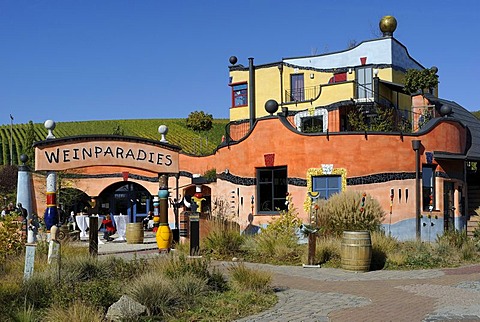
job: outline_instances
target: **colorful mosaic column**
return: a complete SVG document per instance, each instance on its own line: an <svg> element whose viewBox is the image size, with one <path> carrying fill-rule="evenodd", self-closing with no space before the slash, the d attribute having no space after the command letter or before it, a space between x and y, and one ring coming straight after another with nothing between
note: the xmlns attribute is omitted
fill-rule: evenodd
<svg viewBox="0 0 480 322"><path fill-rule="evenodd" d="M170 250L173 238L171 230L168 223L168 198L169 194L168 189L168 177L165 175L161 175L159 181L159 185L160 187L158 192L159 202L159 226L156 235L157 246L158 246L160 252L167 252Z"/></svg>
<svg viewBox="0 0 480 322"><path fill-rule="evenodd" d="M47 203L47 207L44 214L44 220L46 227L47 231L51 231L50 230L52 226L58 224L58 219L56 199L56 172L52 171L47 171L46 186L47 190L46 195Z"/></svg>
<svg viewBox="0 0 480 322"><path fill-rule="evenodd" d="M155 196L153 200L154 212L153 222L154 222L152 231L155 232L157 232L160 221L159 212L159 200L158 196Z"/></svg>
<svg viewBox="0 0 480 322"><path fill-rule="evenodd" d="M48 233L53 225L58 224L58 218L56 198L56 172L52 171L48 171L46 179L46 191L47 207L44 214L44 221ZM44 126L48 132L46 139L55 139L53 132L57 124L52 120L46 120Z"/></svg>
<svg viewBox="0 0 480 322"><path fill-rule="evenodd" d="M195 256L199 254L200 246L199 244L200 240L200 227L199 225L200 215L202 211L202 201L206 200L203 198L201 181L203 183L203 178L196 177L198 178L193 178L192 182L196 184L195 191L196 191L192 199L192 213L190 216L190 255Z"/></svg>

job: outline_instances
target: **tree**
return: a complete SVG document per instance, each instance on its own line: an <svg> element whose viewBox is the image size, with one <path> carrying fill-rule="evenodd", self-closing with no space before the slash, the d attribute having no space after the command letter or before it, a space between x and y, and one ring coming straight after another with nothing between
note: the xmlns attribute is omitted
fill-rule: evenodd
<svg viewBox="0 0 480 322"><path fill-rule="evenodd" d="M405 75L404 84L404 89L407 93L412 94L418 92L416 91L421 91L422 94L424 94L425 90L429 91L437 86L439 82L436 74L438 70L436 67L431 67L433 68L420 70L416 69L408 69Z"/></svg>
<svg viewBox="0 0 480 322"><path fill-rule="evenodd" d="M186 127L198 133L204 132L208 132L213 126L213 118L211 114L205 113L202 111L195 111L190 113L186 121Z"/></svg>
<svg viewBox="0 0 480 322"><path fill-rule="evenodd" d="M210 131L212 129L213 125L213 118L211 114L206 113L202 111L193 111L195 112L191 112L186 120L186 124L187 128L188 128L199 134L201 140L201 133ZM208 136L207 138L207 145L208 143ZM200 149L201 152L201 147ZM201 142L200 145L201 146Z"/></svg>
<svg viewBox="0 0 480 322"><path fill-rule="evenodd" d="M18 169L16 165L5 165L1 167L0 168L0 194L4 196L11 195L15 195L15 193L17 186Z"/></svg>
<svg viewBox="0 0 480 322"><path fill-rule="evenodd" d="M22 154L24 154L28 156L28 161L27 163L31 168L34 164L34 149L33 145L35 141L35 130L33 121L30 120L26 131L26 135L23 142L22 147Z"/></svg>

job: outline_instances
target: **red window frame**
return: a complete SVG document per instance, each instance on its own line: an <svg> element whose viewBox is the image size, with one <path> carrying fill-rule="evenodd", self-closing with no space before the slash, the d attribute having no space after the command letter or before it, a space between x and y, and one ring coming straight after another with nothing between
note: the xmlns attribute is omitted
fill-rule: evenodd
<svg viewBox="0 0 480 322"><path fill-rule="evenodd" d="M248 86L247 82L242 82L238 83L233 83L228 85L232 88L231 94L231 98L232 100L231 105L233 108L238 107L243 107L248 105ZM245 84L245 88L240 89L240 91L244 91L244 94L237 94L235 88L236 86L240 86ZM236 98L238 98L239 97L244 97L244 104L236 104Z"/></svg>

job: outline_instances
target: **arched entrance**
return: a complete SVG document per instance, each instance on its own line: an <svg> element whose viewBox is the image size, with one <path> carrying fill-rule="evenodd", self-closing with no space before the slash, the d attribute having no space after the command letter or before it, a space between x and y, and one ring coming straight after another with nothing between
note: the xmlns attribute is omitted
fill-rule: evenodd
<svg viewBox="0 0 480 322"><path fill-rule="evenodd" d="M58 199L60 208L68 214L73 211L75 214L79 213L83 211L87 212L86 210L89 206L90 197L83 191L75 188L60 188L58 194Z"/></svg>
<svg viewBox="0 0 480 322"><path fill-rule="evenodd" d="M99 203L99 213L108 213L116 215L122 214L124 215L128 215L130 222L141 222L143 218L147 215L148 211L153 210L152 200L153 199L150 193L140 184L133 182L117 182L104 189L97 198L97 202Z"/></svg>

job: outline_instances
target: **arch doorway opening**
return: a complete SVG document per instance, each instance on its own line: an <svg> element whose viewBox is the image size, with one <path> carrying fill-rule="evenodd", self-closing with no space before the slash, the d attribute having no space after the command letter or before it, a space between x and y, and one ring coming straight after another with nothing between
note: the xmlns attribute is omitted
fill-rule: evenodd
<svg viewBox="0 0 480 322"><path fill-rule="evenodd" d="M149 191L139 184L132 182L119 182L109 186L102 191L98 198L100 210L101 214L109 213L115 215L127 215L130 222L141 222L146 217L148 212L153 209L153 199Z"/></svg>

